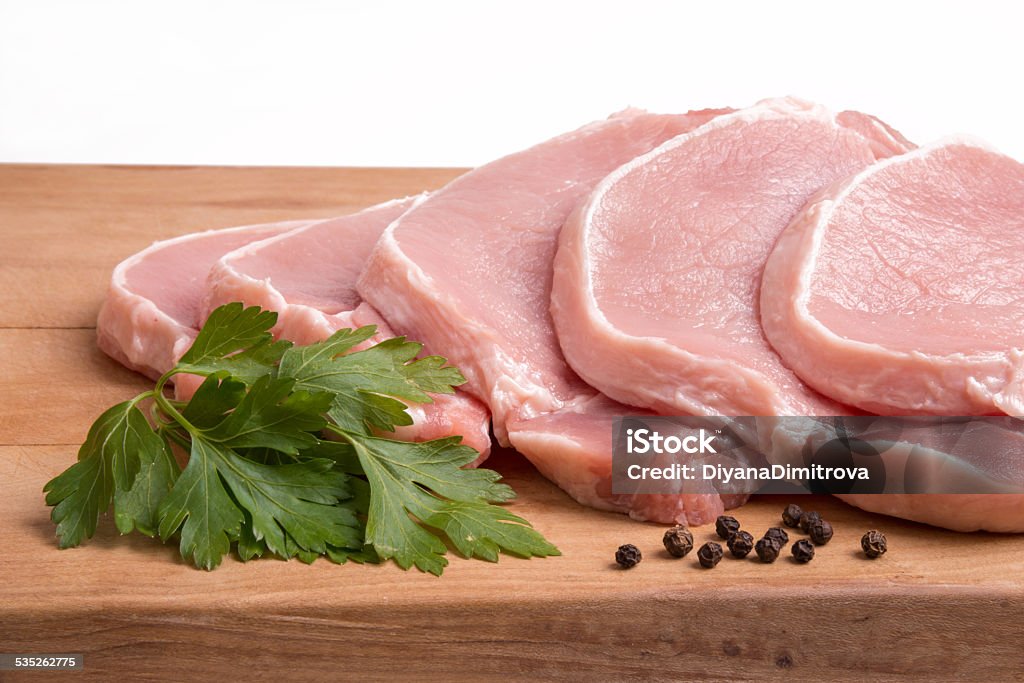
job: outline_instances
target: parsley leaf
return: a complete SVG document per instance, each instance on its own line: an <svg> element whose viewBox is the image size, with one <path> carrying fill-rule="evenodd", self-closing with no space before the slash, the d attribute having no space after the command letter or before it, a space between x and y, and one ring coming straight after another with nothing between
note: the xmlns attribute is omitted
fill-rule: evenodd
<svg viewBox="0 0 1024 683"><path fill-rule="evenodd" d="M245 396L247 385L243 382L230 377L222 378L215 374L207 377L195 392L182 411L182 416L188 423L200 428L209 428L213 427L225 419L231 411L239 405Z"/></svg>
<svg viewBox="0 0 1024 683"><path fill-rule="evenodd" d="M75 547L95 532L98 518L110 506L115 489L124 490L131 488L144 458L148 463L160 456L164 443L153 432L137 404L146 394L135 399L118 404L105 411L92 426L78 454L78 462L45 485L46 503L54 507L50 517L57 524L60 548Z"/></svg>
<svg viewBox="0 0 1024 683"><path fill-rule="evenodd" d="M381 345L362 351L347 353L351 348L371 338L376 331L375 326L367 326L354 330L340 330L323 342L290 349L282 356L278 375L295 379L297 388L334 393L335 399L328 413L333 422L353 430L362 430L368 427L393 431L396 425L411 425L412 421L403 402L393 397L396 396L410 400L430 400L426 394L407 382L396 365L402 364L375 350Z"/></svg>
<svg viewBox="0 0 1024 683"><path fill-rule="evenodd" d="M220 307L212 312L190 347L179 360L179 365L188 365L221 360L234 353L262 345L271 341L272 337L269 331L277 321L277 314L270 311L264 311L257 307L246 307L241 303L235 302Z"/></svg>
<svg viewBox="0 0 1024 683"><path fill-rule="evenodd" d="M221 372L247 384L251 384L261 377L274 372L275 365L292 343L285 341L274 341L270 331L277 320L277 314L254 307L245 308L238 302L222 306L213 311L191 346L181 358L174 371L202 375L209 375Z"/></svg>
<svg viewBox="0 0 1024 683"><path fill-rule="evenodd" d="M456 436L417 444L382 438L376 434L412 423L406 405L431 401L430 393L451 393L465 378L440 356L418 357L422 345L398 337L362 349L377 331L373 326L340 331L322 342L299 348L272 339L276 314L231 303L214 311L181 361L158 380L155 389L105 411L92 426L75 463L43 487L62 548L77 545L95 533L99 516L112 507L117 530L178 539L181 555L203 569L214 569L233 546L243 561L270 554L309 563L324 555L335 563L393 561L439 575L447 564L447 540L462 556L496 561L501 553L527 557L559 554L524 520L499 505L515 497L494 471L462 469L478 456ZM189 402L174 401L164 394L164 386L176 374L185 372L206 376ZM190 457L182 470L171 447L180 446ZM149 419L138 405L152 401ZM321 440L325 429L337 440Z"/></svg>
<svg viewBox="0 0 1024 683"><path fill-rule="evenodd" d="M348 497L344 475L333 471L331 461L320 459L278 466L265 465L242 457L221 445L194 437L189 463L161 507L160 536L166 540L181 528L181 553L206 570L216 567L230 548L230 541L240 538L242 521L248 516L247 537L248 542L262 542L270 551L288 558L300 552L325 553L327 544L342 547L360 547L362 542L355 516L351 509L338 505L339 501Z"/></svg>
<svg viewBox="0 0 1024 683"><path fill-rule="evenodd" d="M130 490L115 489L114 498L114 513L116 526L120 533L126 534L135 529L150 537L156 535L159 522L158 507L177 479L180 469L166 441L158 438L159 446L151 451L141 451L139 455L143 463Z"/></svg>
<svg viewBox="0 0 1024 683"><path fill-rule="evenodd" d="M404 569L413 566L439 576L446 565L446 545L429 528L443 532L464 556L497 561L499 550L524 557L558 555L558 551L523 519L491 503L508 501L515 497L512 488L498 482L500 474L484 469L460 469L479 455L472 448L459 445L460 436L419 443L409 443L341 432L353 444L371 487L366 534L367 540L383 559L393 558Z"/></svg>
<svg viewBox="0 0 1024 683"><path fill-rule="evenodd" d="M327 425L323 415L335 398L329 393L311 393L304 391L293 392L294 381L290 379L275 379L265 376L256 381L234 409L218 424L203 431L203 438L221 443L229 448L250 448L261 447L293 455L301 449L315 445L318 440L313 434L323 429Z"/></svg>
<svg viewBox="0 0 1024 683"><path fill-rule="evenodd" d="M468 558L476 557L497 563L499 551L525 558L533 556L556 556L560 554L557 548L544 539L526 520L510 512L505 508L480 501L442 501L434 505L434 513L423 521L425 525L443 531L459 552Z"/></svg>
<svg viewBox="0 0 1024 683"><path fill-rule="evenodd" d="M109 507L113 493L113 484L108 463L101 457L88 457L77 462L44 486L47 505L55 506L51 513L51 519L57 526L58 546L63 549L76 546L95 532L99 515Z"/></svg>
<svg viewBox="0 0 1024 683"><path fill-rule="evenodd" d="M181 531L180 550L183 558L193 560L198 567L212 569L219 565L223 556L229 552L231 541L239 536L243 519L242 511L234 503L221 480L218 467L226 456L217 445L196 438L192 443L189 462L159 507L159 534L164 541L176 532Z"/></svg>
<svg viewBox="0 0 1024 683"><path fill-rule="evenodd" d="M451 393L455 385L464 383L465 379L457 369L445 365L444 359L434 356L415 360L423 345L406 341L401 337L389 339L364 350L349 352L355 346L371 338L376 331L375 325L353 330L340 330L323 342L290 349L283 354L279 369L280 376L295 378L297 388L331 392L337 397L327 414L332 422L345 429L361 431L367 428L394 432L395 427L413 424L404 401L426 403L434 401L426 391Z"/></svg>
<svg viewBox="0 0 1024 683"><path fill-rule="evenodd" d="M464 384L467 380L458 369L453 366L447 365L447 360L439 356L427 356L405 366L404 371L407 380L415 385L424 392L454 394L454 387Z"/></svg>
<svg viewBox="0 0 1024 683"><path fill-rule="evenodd" d="M416 359L422 348L422 344L407 341L405 337L396 337L381 342L360 352L359 363L371 368L375 366L386 369L396 377L400 377L402 381L393 381L379 387L383 392L415 402L433 402L426 392L454 394L454 387L463 384L467 381L457 368L446 365L447 361L438 355Z"/></svg>
<svg viewBox="0 0 1024 683"><path fill-rule="evenodd" d="M160 507L160 534L165 540L181 529L181 554L207 570L216 567L230 548L230 542L241 538L242 522L248 520L246 541L262 542L271 551L286 558L305 553L324 554L327 545L361 547L361 538L354 530L358 526L353 511L337 504L349 496L345 486L346 474L334 471L331 459L309 459L271 466L245 457L234 449L258 449L292 456L319 442L315 434L327 424L323 416L334 397L330 394L291 391L295 380L265 375L241 395L235 382L226 378L227 388L215 390L209 378L196 394L213 413L220 413L240 396L240 401L216 424L203 429L186 422L185 427L191 440L190 461ZM255 546L248 542L247 552Z"/></svg>

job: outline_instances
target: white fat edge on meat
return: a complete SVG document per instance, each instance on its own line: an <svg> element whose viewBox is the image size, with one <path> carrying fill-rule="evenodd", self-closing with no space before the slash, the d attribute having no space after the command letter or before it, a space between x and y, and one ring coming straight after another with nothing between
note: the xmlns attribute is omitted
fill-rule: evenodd
<svg viewBox="0 0 1024 683"><path fill-rule="evenodd" d="M399 256L404 266L402 276L419 295L430 302L431 306L419 306L403 297L392 298L389 307L390 318L383 316L398 331L408 329L414 306L419 311L431 311L436 325L446 327L459 338L459 344L466 347L480 347L479 339L488 340L492 345L497 363L495 383L488 383L483 375L492 374L485 368L480 368L474 363L454 363L470 384L459 387L486 403L491 410L493 432L501 445L509 446L506 424L517 416L507 416L503 398L510 395L539 397L548 396L557 403L557 399L542 385L527 387L513 379L509 374L522 370L528 375L534 374L532 370L501 351L497 331L486 325L456 314L458 307L454 296L443 292L417 262L406 257L395 234L403 219L415 210L415 206L390 224L382 234L375 248Z"/></svg>
<svg viewBox="0 0 1024 683"><path fill-rule="evenodd" d="M280 313L287 307L304 312L319 321L321 325L328 327L332 325L331 319L338 314L329 314L316 307L289 302L282 292L275 287L270 277L256 278L236 268L235 263L256 254L265 248L284 241L294 236L335 220L357 217L361 214L388 208L413 200L408 210L412 209L424 200L430 193L393 199L362 209L354 213L331 218L307 222L293 230L271 236L249 243L227 253L218 260L210 272L204 306L204 313L208 315L213 305L211 297L219 279L225 277L236 278L251 285L264 287L266 296L274 302L272 309Z"/></svg>
<svg viewBox="0 0 1024 683"><path fill-rule="evenodd" d="M214 229L153 242L150 246L121 261L113 270L109 285L110 290L103 305L104 308L109 305L112 298L118 298L131 308L133 318L142 315L177 329L183 337L176 342L173 352L175 356L179 356L188 348L183 345L190 344L198 331L190 322L177 320L158 307L154 301L133 291L128 287L127 274L130 270L150 256L161 251L169 246L221 234L260 229L272 229L276 227L284 230L302 227L311 221L296 220L271 223L245 225L230 228ZM141 346L141 338L134 333L134 324L130 343L126 344L124 339L117 335L116 343L130 363L137 365L147 365L141 355L144 350Z"/></svg>
<svg viewBox="0 0 1024 683"><path fill-rule="evenodd" d="M617 183L638 168L697 137L738 122L757 122L765 120L765 116L781 118L796 115L837 125L835 114L821 105L793 97L762 100L750 107L717 116L697 128L677 136L622 165L599 182L587 199L581 219L584 226L591 225L604 195ZM589 229L581 230L581 267L583 275L583 291L587 301L588 313L593 325L612 337L624 342L641 339L661 346L667 344L665 337L650 336L640 337L622 332L611 324L598 305L594 291L590 258ZM723 360L700 356L672 346L672 354L691 362L715 363L728 373L743 375L748 382L763 383L763 376L755 371L749 372ZM695 414L704 414L708 412L707 406L675 391L671 400ZM655 400L666 400L662 396L654 395Z"/></svg>
<svg viewBox="0 0 1024 683"><path fill-rule="evenodd" d="M960 146L972 147L1004 156L989 143L968 135L955 135L945 137L904 154L890 157L873 163L852 176L820 192L836 195L826 200L809 205L805 209L815 206L818 210L811 228L809 249L802 252L797 268L798 291L793 301L793 307L797 316L808 322L817 333L828 340L859 350L882 355L890 359L925 358L945 363L960 363L965 360L998 361L1005 356L1004 352L998 351L969 354L959 353L945 355L925 354L916 351L906 352L895 351L880 344L849 339L836 334L810 313L811 278L816 266L828 226L837 206L858 186L873 175L885 169L913 161L945 147Z"/></svg>

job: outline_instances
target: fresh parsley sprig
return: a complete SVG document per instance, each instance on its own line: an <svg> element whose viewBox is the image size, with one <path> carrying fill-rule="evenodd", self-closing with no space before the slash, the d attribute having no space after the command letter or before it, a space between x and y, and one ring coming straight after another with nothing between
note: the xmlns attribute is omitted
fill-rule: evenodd
<svg viewBox="0 0 1024 683"><path fill-rule="evenodd" d="M204 570L216 568L233 547L243 561L268 554L310 562L323 555L336 562L388 560L439 575L447 564L447 542L465 557L497 561L500 551L522 557L558 555L558 551L524 520L500 506L515 496L494 471L462 468L478 456L456 436L417 444L381 436L411 422L406 404L432 401L428 393L449 393L465 379L439 356L417 358L422 346L399 337L354 352L375 334L373 326L340 331L320 343L298 347L271 337L277 314L236 303L215 310L179 363L157 381L155 388L109 409L93 424L74 464L44 487L61 548L76 546L94 534L99 518L111 507L120 533L135 531L166 540L177 537L182 556ZM165 392L166 383L182 372L206 377L188 403L172 400ZM188 454L185 466L180 465L174 451Z"/></svg>

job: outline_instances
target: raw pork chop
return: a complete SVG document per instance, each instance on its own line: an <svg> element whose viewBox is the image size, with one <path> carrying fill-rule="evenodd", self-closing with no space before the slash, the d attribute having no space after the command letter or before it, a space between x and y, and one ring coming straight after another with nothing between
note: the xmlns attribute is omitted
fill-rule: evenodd
<svg viewBox="0 0 1024 683"><path fill-rule="evenodd" d="M667 414L753 415L829 415L846 410L806 387L780 360L764 339L756 312L762 265L779 233L812 193L834 180L848 175L903 146L902 139L870 117L847 111L840 119L818 106L792 99L771 100L716 119L626 164L604 179L568 220L562 232L556 260L551 310L561 345L571 366L588 382L616 400Z"/></svg>
<svg viewBox="0 0 1024 683"><path fill-rule="evenodd" d="M291 221L201 232L157 242L122 262L115 268L97 322L98 345L107 354L124 365L155 379L171 368L192 343L203 321L200 303L204 295L208 270L222 255L248 243L307 225L313 221ZM190 395L195 386L194 378L182 375L175 378L181 395Z"/></svg>
<svg viewBox="0 0 1024 683"><path fill-rule="evenodd" d="M865 510L959 531L1024 532L1024 495L1008 494L837 494L837 498Z"/></svg>
<svg viewBox="0 0 1024 683"><path fill-rule="evenodd" d="M1008 417L984 420L954 417L937 424L933 419L895 418L864 416L855 419L856 442L872 445L876 455L862 456L850 465L877 467L884 466L884 491L938 491L943 493L859 493L856 483L850 494L836 494L838 498L864 509L959 531L1024 532L1024 432L1015 418ZM828 419L777 418L756 418L758 426L768 431L775 446L774 459L799 467L808 465L807 456L838 437Z"/></svg>
<svg viewBox="0 0 1024 683"><path fill-rule="evenodd" d="M699 523L712 519L723 507L720 496L712 494L647 496L614 495L611 490L611 417L637 411L611 402L581 381L568 367L557 344L548 311L553 259L559 229L575 204L614 168L668 139L706 122L721 112L707 111L675 116L657 115L631 110L476 169L449 184L390 226L378 243L358 286L359 292L397 329L444 353L470 379L466 386L490 406L498 439L519 449L548 477L581 502L596 507L624 511L645 519Z"/></svg>
<svg viewBox="0 0 1024 683"><path fill-rule="evenodd" d="M837 494L838 498L866 510L960 531L1024 532L1024 436L1016 425L1011 429L1001 429L995 424L975 423L955 441L949 442L941 428L930 425L903 435L903 440L880 455L888 470L900 472L900 461L913 456L917 461L913 468L915 476L907 481L918 484L918 489L964 491L968 493L916 494ZM907 442L926 445L907 452Z"/></svg>
<svg viewBox="0 0 1024 683"><path fill-rule="evenodd" d="M977 143L962 139L952 139L879 163L822 191L795 219L780 238L765 267L761 296L761 319L766 336L783 359L807 384L840 401L880 414L1024 414L1024 166Z"/></svg>
<svg viewBox="0 0 1024 683"><path fill-rule="evenodd" d="M206 311L235 300L278 312L275 335L299 344L308 344L326 338L339 329L377 324L378 332L366 346L396 336L371 306L361 300L355 290L355 283L374 245L385 228L421 198L408 198L375 206L355 214L317 223L246 245L223 256L210 270ZM397 429L399 438L425 440L458 434L464 436L464 443L482 453L476 464L486 458L490 448L489 413L481 403L464 392L459 391L454 395L435 395L433 404L409 406L415 424Z"/></svg>

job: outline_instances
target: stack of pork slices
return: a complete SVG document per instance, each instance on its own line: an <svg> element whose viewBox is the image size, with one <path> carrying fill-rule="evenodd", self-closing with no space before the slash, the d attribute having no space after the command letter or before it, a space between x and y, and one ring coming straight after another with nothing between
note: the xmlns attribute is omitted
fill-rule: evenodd
<svg viewBox="0 0 1024 683"><path fill-rule="evenodd" d="M1024 407L1024 166L977 141L954 137L920 148L874 116L784 98L764 101L743 110L719 109L664 116L631 109L472 170L433 193L396 200L339 218L208 231L157 243L117 266L98 323L100 348L129 367L155 376L170 368L191 342L205 317L218 305L238 300L279 312L275 334L300 344L321 340L340 328L376 324L378 340L403 333L460 368L469 381L455 395L411 407L415 425L400 429L400 438L427 439L458 433L486 459L492 429L499 444L513 447L580 503L646 520L702 524L746 499L711 489L666 494L615 494L611 485L612 417L629 414L700 415L1022 415ZM1024 495L844 495L861 508L960 530L1024 531ZM936 468L955 461L996 489L1024 474L1024 449L977 452L935 449ZM779 463L793 458L785 438L761 434L767 457ZM196 385L184 377L175 390L186 398Z"/></svg>

